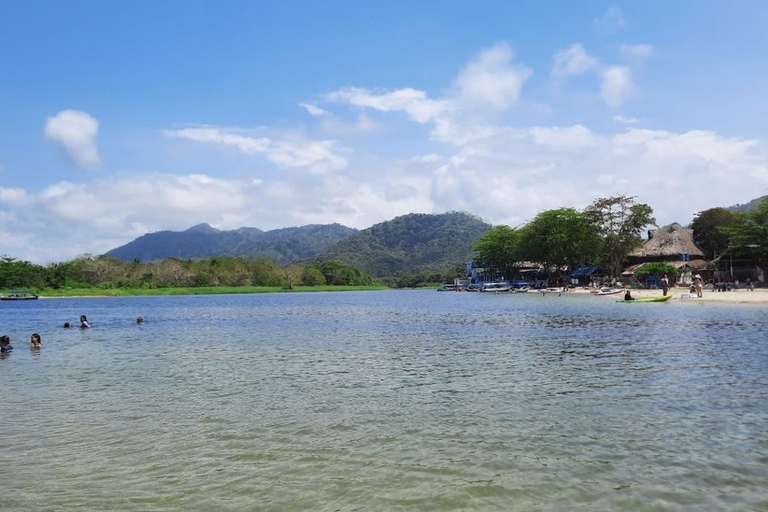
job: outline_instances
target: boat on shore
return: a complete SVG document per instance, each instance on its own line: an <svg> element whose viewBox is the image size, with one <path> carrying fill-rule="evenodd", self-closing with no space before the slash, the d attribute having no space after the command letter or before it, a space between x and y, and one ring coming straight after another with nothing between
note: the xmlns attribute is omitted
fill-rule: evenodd
<svg viewBox="0 0 768 512"><path fill-rule="evenodd" d="M32 290L26 289L16 289L14 290L7 290L5 294L0 294L0 300L8 301L13 300L37 300L38 296Z"/></svg>
<svg viewBox="0 0 768 512"><path fill-rule="evenodd" d="M507 281L502 281L500 282L492 282L483 284L479 291L482 292L495 292L493 293L510 292L512 288L511 284Z"/></svg>
<svg viewBox="0 0 768 512"><path fill-rule="evenodd" d="M597 296L608 295L614 295L616 294L625 292L625 289L621 288L616 288L610 287L612 288L602 288L599 290L592 293Z"/></svg>

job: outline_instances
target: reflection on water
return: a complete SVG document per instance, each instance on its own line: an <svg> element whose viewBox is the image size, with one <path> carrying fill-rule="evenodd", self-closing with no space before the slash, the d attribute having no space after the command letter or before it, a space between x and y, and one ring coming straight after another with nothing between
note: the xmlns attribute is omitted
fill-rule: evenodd
<svg viewBox="0 0 768 512"><path fill-rule="evenodd" d="M600 297L527 295L437 294L432 291L192 297L49 300L0 306L0 317L17 349L0 363L0 480L3 484L0 509L166 510L513 510L765 510L768 506L768 311L758 307L668 303L628 308ZM83 313L94 322L91 330L56 328ZM46 344L40 351L21 350L30 332L40 332Z"/></svg>

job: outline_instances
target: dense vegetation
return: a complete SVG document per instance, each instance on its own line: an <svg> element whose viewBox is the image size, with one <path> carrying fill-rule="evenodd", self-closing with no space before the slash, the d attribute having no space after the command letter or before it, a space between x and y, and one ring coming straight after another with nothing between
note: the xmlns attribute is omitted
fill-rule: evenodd
<svg viewBox="0 0 768 512"><path fill-rule="evenodd" d="M569 208L544 211L523 228L513 229L507 226L497 226L486 232L474 246L478 263L490 270L509 278L521 263L527 261L541 264L547 268L561 269L565 267L572 268L583 265L600 265L617 277L621 270L621 264L631 250L641 244L639 233L644 225L655 222L651 216L652 210L648 205L635 203L633 197L621 195L609 198L598 199L582 212Z"/></svg>
<svg viewBox="0 0 768 512"><path fill-rule="evenodd" d="M698 213L691 225L696 243L705 251L705 256L708 260L717 261L727 255L739 258L750 258L764 265L768 260L768 195L758 200L747 203L751 206L745 213L737 212L732 209L714 208Z"/></svg>
<svg viewBox="0 0 768 512"><path fill-rule="evenodd" d="M373 284L371 276L352 266L339 261L326 261L311 265L294 265L282 267L267 259L248 260L226 257L194 261L184 261L171 258L151 263L125 262L105 256L94 258L86 257L44 267L5 256L0 261L0 290L25 287L40 289L84 288L113 289L146 289L261 286L291 289L295 286L367 286Z"/></svg>
<svg viewBox="0 0 768 512"><path fill-rule="evenodd" d="M705 259L710 260L714 259L723 254L731 247L731 237L722 230L728 228L734 227L744 222L745 215L723 208L711 208L697 214L690 226L693 230L693 235L695 243L703 250Z"/></svg>
<svg viewBox="0 0 768 512"><path fill-rule="evenodd" d="M768 197L768 196L762 196L752 200L747 203L734 205L727 208L730 212L731 211L738 213L748 213L755 208Z"/></svg>
<svg viewBox="0 0 768 512"><path fill-rule="evenodd" d="M451 212L439 215L425 214L409 214L373 226L357 233L340 242L319 255L319 259L338 259L360 268L376 277L396 276L404 272L418 273L423 271L430 272L440 272L451 271L459 264L471 260L473 256L473 245L491 226L480 219L466 213Z"/></svg>
<svg viewBox="0 0 768 512"><path fill-rule="evenodd" d="M656 276L660 277L667 276L670 282L674 283L679 274L679 270L675 267L667 263L660 262L658 263L648 263L644 264L634 272L635 278L642 282L649 276Z"/></svg>

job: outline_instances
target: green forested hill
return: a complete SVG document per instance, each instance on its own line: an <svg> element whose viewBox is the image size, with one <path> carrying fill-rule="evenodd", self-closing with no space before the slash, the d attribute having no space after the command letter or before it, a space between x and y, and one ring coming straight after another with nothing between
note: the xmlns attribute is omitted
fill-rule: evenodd
<svg viewBox="0 0 768 512"><path fill-rule="evenodd" d="M761 196L747 203L734 205L727 208L729 210L735 212L745 213L751 211L757 204L768 196Z"/></svg>
<svg viewBox="0 0 768 512"><path fill-rule="evenodd" d="M475 216L461 212L452 212L443 214L409 214L381 223L360 231L318 255L317 260L337 259L349 263L378 277L393 275L402 270L418 271L423 270L445 270L454 268L458 264L462 264L472 258L472 244L491 226Z"/></svg>
<svg viewBox="0 0 768 512"><path fill-rule="evenodd" d="M311 225L264 231L254 228L244 228L228 231L220 231L206 224L199 224L183 232L165 231L146 234L127 244L109 251L106 255L125 261L151 261L167 258L198 259L222 256L230 256L251 259L266 257L279 264L288 264L311 258L322 251L357 232L357 230L337 224L325 225Z"/></svg>
<svg viewBox="0 0 768 512"><path fill-rule="evenodd" d="M146 234L127 244L109 251L106 255L125 261L152 261L166 258L197 259L226 256L254 259L264 257L282 265L305 261L321 261L336 259L349 263L375 276L391 276L401 271L448 270L471 259L473 243L492 226L467 213L452 212L443 214L408 214L359 231L337 224L296 227L265 231L254 228L242 228L230 231L220 231L206 224L200 224L182 232L166 231Z"/></svg>

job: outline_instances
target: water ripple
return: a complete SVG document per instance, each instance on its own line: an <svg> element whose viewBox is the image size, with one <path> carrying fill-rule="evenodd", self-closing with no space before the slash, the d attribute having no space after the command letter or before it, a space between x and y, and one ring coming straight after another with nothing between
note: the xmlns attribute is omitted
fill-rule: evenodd
<svg viewBox="0 0 768 512"><path fill-rule="evenodd" d="M768 335L768 314L760 308L670 304L628 308L595 297L376 292L334 294L50 300L0 308L2 325L14 326L15 353L0 361L0 454L1 508L76 510L634 510L763 510L768 508ZM54 327L86 312L96 326L87 332ZM46 345L38 354L19 349L32 331L41 332ZM147 321L141 328L130 321L140 313Z"/></svg>

